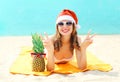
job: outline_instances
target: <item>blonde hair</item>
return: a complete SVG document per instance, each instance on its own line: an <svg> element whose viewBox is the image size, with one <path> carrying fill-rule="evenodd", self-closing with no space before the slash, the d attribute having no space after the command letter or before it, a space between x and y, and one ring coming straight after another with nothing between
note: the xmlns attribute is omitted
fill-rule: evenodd
<svg viewBox="0 0 120 82"><path fill-rule="evenodd" d="M79 43L78 40L76 28L74 22L73 25L73 30L71 34L70 43L70 50L73 51L74 47L76 49L80 49ZM56 33L54 39L54 43L53 41L54 45L54 49L55 51L59 51L62 46L62 42L61 39L62 35L59 33L58 29L58 25L56 25Z"/></svg>

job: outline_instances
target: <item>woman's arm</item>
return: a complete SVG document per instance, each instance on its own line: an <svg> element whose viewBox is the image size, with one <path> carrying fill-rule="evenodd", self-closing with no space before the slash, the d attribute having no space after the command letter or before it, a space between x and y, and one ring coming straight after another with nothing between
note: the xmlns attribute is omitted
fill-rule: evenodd
<svg viewBox="0 0 120 82"><path fill-rule="evenodd" d="M52 50L48 50L47 57L47 70L50 71L54 70L54 55L52 54L54 54Z"/></svg>
<svg viewBox="0 0 120 82"><path fill-rule="evenodd" d="M80 50L76 50L76 55L77 63L78 67L82 70L86 69L87 65L86 53L86 49L81 49L81 52Z"/></svg>
<svg viewBox="0 0 120 82"><path fill-rule="evenodd" d="M48 71L50 71L54 70L54 47L53 43L52 38L48 37L48 35L46 33L45 36L43 39L43 44L45 48L47 51L47 66L46 66Z"/></svg>
<svg viewBox="0 0 120 82"><path fill-rule="evenodd" d="M86 52L87 47L93 42L92 38L96 35L90 36L90 32L88 32L88 34L84 41L81 43L81 41L80 37L78 37L78 41L80 46L80 50L76 50L76 56L78 67L82 70L86 69L87 65L87 61Z"/></svg>
<svg viewBox="0 0 120 82"><path fill-rule="evenodd" d="M86 48L83 48L80 46L80 50L75 49L76 57L78 67L82 70L84 70L87 66L86 51ZM79 36L78 39L79 45L81 44L81 40Z"/></svg>

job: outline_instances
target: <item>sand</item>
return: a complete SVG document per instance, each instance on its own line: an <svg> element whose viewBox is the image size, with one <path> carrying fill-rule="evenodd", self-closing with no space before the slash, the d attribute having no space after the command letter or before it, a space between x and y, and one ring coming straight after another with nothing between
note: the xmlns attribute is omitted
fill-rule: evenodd
<svg viewBox="0 0 120 82"><path fill-rule="evenodd" d="M0 82L74 82L72 81L77 82L119 82L120 80L120 35L98 35L94 37L94 42L86 49L88 50L95 54L97 57L107 63L112 65L113 68L114 69L108 72L94 71L81 72L72 74L65 75L61 74L53 74L49 76L37 76L29 75L29 76L17 74L15 75L9 73L9 69L11 65L15 60L18 55L19 55L20 49L23 46L31 46L32 44L31 40L31 36L8 36L0 37L0 47L1 45L0 52ZM83 35L81 36L82 40L83 40L85 36Z"/></svg>

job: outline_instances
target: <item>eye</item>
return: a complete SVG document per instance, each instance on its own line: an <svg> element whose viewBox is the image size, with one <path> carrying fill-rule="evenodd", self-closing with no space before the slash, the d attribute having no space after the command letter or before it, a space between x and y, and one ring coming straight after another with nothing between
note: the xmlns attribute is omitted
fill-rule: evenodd
<svg viewBox="0 0 120 82"><path fill-rule="evenodd" d="M59 22L58 25L63 26L65 24L63 22Z"/></svg>
<svg viewBox="0 0 120 82"><path fill-rule="evenodd" d="M66 22L66 25L70 26L71 24L72 26L72 22Z"/></svg>

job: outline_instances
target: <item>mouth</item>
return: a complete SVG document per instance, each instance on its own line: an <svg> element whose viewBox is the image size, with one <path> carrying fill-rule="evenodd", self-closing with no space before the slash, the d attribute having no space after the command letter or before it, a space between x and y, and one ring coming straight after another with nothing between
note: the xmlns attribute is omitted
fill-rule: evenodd
<svg viewBox="0 0 120 82"><path fill-rule="evenodd" d="M62 32L65 33L69 32L69 29L62 29Z"/></svg>

